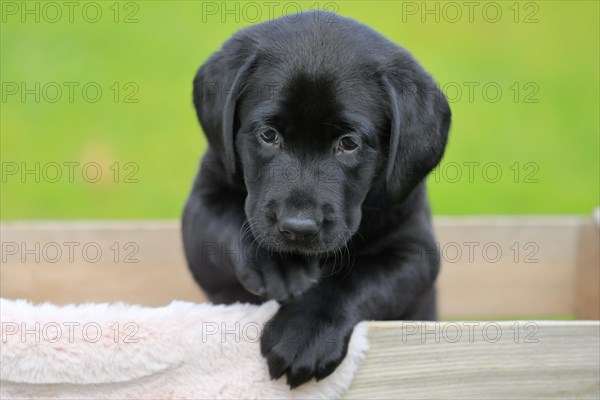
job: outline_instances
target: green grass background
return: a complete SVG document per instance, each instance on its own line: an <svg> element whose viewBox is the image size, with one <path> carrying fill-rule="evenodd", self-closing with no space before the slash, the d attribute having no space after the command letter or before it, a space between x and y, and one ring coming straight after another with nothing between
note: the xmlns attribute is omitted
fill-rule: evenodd
<svg viewBox="0 0 600 400"><path fill-rule="evenodd" d="M99 2L104 15L98 23L87 23L76 10L73 23L65 16L56 24L2 14L0 77L3 84L24 82L30 86L52 82L99 82L104 94L98 103L85 102L77 90L73 104L65 96L57 103L22 101L19 96L3 97L1 105L1 158L4 174L8 165L34 167L35 163L96 162L102 167L103 177L98 183L88 183L77 175L71 184L65 175L59 182L35 182L33 176L4 176L1 184L0 207L1 219L152 218L178 218L206 143L194 115L191 99L191 81L198 66L236 30L251 23L235 16L207 16L200 1L138 1L137 23L114 23L110 2ZM294 2L304 8L333 7L341 14L364 22L411 51L444 87L461 86L463 94L459 100L451 90L453 115L451 137L443 165L429 181L434 213L440 215L486 214L588 214L599 201L599 3L595 1L548 1L519 3L518 23L511 8L515 2L499 2L503 15L498 23L486 22L481 13L484 2L476 9L471 23L464 7L462 19L455 23L404 15L402 2L390 1ZM114 82L133 82L138 86L137 103L114 102L108 87ZM128 162L137 164L136 183L114 182L110 166L117 161L122 167ZM502 88L502 96L498 102L485 101L480 88L491 81ZM496 170L488 169L487 181L482 174L482 165L498 165L503 175L497 182L491 182ZM537 86L536 103L524 103L528 81ZM536 23L523 23L525 18L537 5ZM469 99L466 82L476 82L480 86ZM471 180L465 163L480 163ZM517 102L510 87L517 82L521 89ZM265 21L269 11L264 2L258 3ZM120 19L133 9L122 2ZM286 2L276 3L275 14L280 16ZM462 177L455 182L456 164L461 166ZM515 180L515 168L521 173ZM225 2L211 2L220 7Z"/></svg>

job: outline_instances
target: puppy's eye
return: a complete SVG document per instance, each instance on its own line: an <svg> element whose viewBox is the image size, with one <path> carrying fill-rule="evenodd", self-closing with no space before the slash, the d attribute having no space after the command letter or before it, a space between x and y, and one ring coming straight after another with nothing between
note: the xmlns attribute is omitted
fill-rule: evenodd
<svg viewBox="0 0 600 400"><path fill-rule="evenodd" d="M345 136L340 139L340 140L337 148L338 152L351 152L355 150L359 147L359 145L356 139L352 136Z"/></svg>
<svg viewBox="0 0 600 400"><path fill-rule="evenodd" d="M279 142L279 136L277 132L271 129L265 131L260 133L259 136L262 141L268 144L278 144Z"/></svg>

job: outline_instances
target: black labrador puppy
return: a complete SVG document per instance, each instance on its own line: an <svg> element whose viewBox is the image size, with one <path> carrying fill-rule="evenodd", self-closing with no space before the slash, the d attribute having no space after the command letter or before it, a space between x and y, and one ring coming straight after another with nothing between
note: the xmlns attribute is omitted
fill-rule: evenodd
<svg viewBox="0 0 600 400"><path fill-rule="evenodd" d="M253 302L275 299L283 304L262 333L261 347L273 379L286 374L290 387L327 376L343 361L353 327L361 320L411 319L428 320L436 318L434 283L440 265L423 178L439 163L446 145L451 115L449 105L434 81L407 51L365 26L346 18L322 12L305 12L245 28L234 35L199 70L194 81L194 105L209 144L184 211L182 230L186 257L194 277L214 303Z"/></svg>

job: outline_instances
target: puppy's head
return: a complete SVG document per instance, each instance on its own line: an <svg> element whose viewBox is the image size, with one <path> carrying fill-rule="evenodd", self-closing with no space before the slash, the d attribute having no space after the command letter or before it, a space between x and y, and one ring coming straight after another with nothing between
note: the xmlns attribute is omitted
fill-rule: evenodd
<svg viewBox="0 0 600 400"><path fill-rule="evenodd" d="M351 20L324 13L306 13L293 21L281 19L245 29L231 39L200 68L194 82L194 99L199 119L212 149L217 153L230 181L241 180L247 191L245 211L252 234L262 246L282 252L325 253L341 248L358 230L362 218L361 208L367 194L376 183L383 182L389 205L400 204L441 158L445 147L450 120L449 106L431 78L407 52L368 28Z"/></svg>

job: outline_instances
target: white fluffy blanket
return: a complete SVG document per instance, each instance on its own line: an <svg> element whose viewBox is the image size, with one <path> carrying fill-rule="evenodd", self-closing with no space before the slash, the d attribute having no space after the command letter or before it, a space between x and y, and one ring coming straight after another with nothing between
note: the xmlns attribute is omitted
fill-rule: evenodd
<svg viewBox="0 0 600 400"><path fill-rule="evenodd" d="M358 325L354 332L346 359L332 375L319 382L312 381L291 391L286 384L284 377L276 381L270 380L266 363L260 353L260 335L263 326L276 312L278 305L274 301L258 306L243 304L228 306L174 302L165 307L153 308L122 304L91 304L60 306L49 304L33 305L27 301L1 299L0 304L0 318L2 329L0 360L0 398L5 398L140 399L192 398L197 399L278 398L339 398L347 390L368 346L365 325Z"/></svg>

